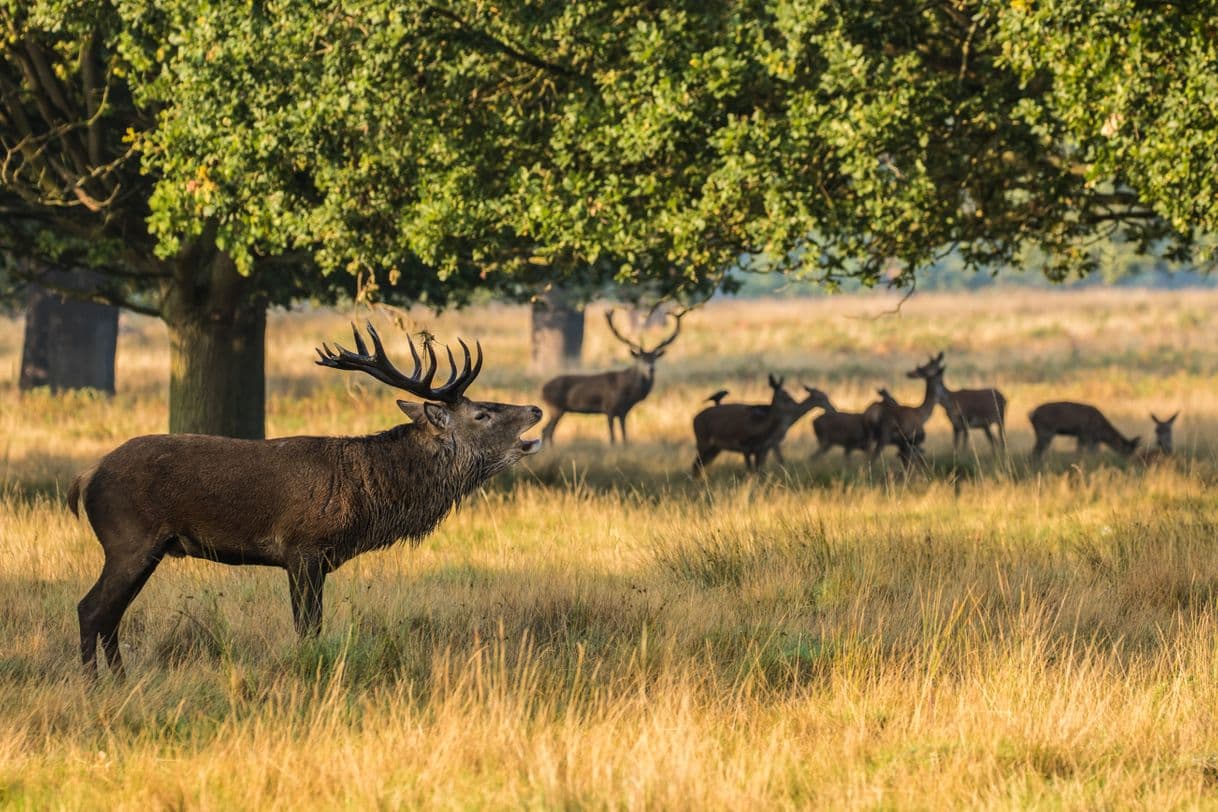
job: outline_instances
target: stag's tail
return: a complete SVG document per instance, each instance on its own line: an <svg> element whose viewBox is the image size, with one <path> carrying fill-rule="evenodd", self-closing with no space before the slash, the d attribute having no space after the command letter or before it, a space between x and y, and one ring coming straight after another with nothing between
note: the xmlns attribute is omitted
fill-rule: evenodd
<svg viewBox="0 0 1218 812"><path fill-rule="evenodd" d="M89 485L97 470L96 465L75 477L71 483L67 495L67 500L68 506L74 516L80 517L79 507L87 491Z"/></svg>

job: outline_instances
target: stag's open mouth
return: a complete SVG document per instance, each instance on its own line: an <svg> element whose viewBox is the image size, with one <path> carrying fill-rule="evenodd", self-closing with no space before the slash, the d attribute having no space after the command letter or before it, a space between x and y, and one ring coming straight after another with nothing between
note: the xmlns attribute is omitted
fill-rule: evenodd
<svg viewBox="0 0 1218 812"><path fill-rule="evenodd" d="M518 447L525 456L537 453L542 448L542 441L539 439L521 439L518 443Z"/></svg>

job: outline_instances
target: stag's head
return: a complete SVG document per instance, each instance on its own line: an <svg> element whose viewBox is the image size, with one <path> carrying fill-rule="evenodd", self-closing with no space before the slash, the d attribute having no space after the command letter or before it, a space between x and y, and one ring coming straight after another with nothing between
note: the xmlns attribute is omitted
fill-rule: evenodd
<svg viewBox="0 0 1218 812"><path fill-rule="evenodd" d="M913 379L921 379L936 382L941 381L944 372L946 368L943 361L945 353L941 352L936 356L931 356L927 362L914 368L906 373L907 377Z"/></svg>
<svg viewBox="0 0 1218 812"><path fill-rule="evenodd" d="M673 343L679 334L681 327L681 319L685 316L685 311L675 314L668 314L667 318L672 318L674 322L674 328L670 335L648 350L641 343L637 343L626 337L616 328L613 319L615 311L611 309L606 312L606 319L610 330L617 339L628 347L631 355L636 361L646 367L650 373L654 373L654 367L657 360L663 356L667 347Z"/></svg>
<svg viewBox="0 0 1218 812"><path fill-rule="evenodd" d="M318 364L334 369L363 372L390 386L403 390L419 398L422 402L398 400L399 407L426 436L472 457L479 472L487 477L540 450L541 440L522 438L522 434L539 422L543 411L538 407L469 400L464 393L481 371L483 359L480 344L476 343L475 358L464 340L458 340L464 357L460 368L450 348L446 348L451 371L448 381L438 386L433 382L439 365L432 341L424 341L422 358L411 339L408 343L414 366L413 371L407 376L388 359L381 339L370 323L366 328L372 344L372 353L358 330L353 325L354 352L338 346L333 350L325 344L318 351Z"/></svg>
<svg viewBox="0 0 1218 812"><path fill-rule="evenodd" d="M1160 420L1157 416L1152 413L1151 416L1155 425L1156 445L1158 449L1168 454L1172 453L1173 449L1173 426L1175 421L1179 415L1179 411L1166 420Z"/></svg>

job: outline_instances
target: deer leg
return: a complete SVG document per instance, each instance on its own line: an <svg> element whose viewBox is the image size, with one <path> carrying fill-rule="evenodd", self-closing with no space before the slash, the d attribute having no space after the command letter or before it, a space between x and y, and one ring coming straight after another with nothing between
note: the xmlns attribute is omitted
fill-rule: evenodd
<svg viewBox="0 0 1218 812"><path fill-rule="evenodd" d="M561 417L565 414L565 410L556 409L552 416L543 428L542 432L543 442L547 445L552 444L554 431Z"/></svg>
<svg viewBox="0 0 1218 812"><path fill-rule="evenodd" d="M288 567L289 583L294 622L297 633L301 638L317 636L320 632L322 617L324 580L326 575L326 568L321 560L309 559L293 563Z"/></svg>
<svg viewBox="0 0 1218 812"><path fill-rule="evenodd" d="M627 445L626 420L626 414L621 414L618 419L620 428L621 440L623 446Z"/></svg>
<svg viewBox="0 0 1218 812"><path fill-rule="evenodd" d="M693 466L692 474L696 477L702 474L706 466L716 458L720 452L719 448L712 446L698 448L696 457Z"/></svg>
<svg viewBox="0 0 1218 812"><path fill-rule="evenodd" d="M809 458L812 460L816 459L822 456L830 450L831 450L831 445L822 442ZM850 451L849 447L845 447L845 453L847 457L849 455Z"/></svg>
<svg viewBox="0 0 1218 812"><path fill-rule="evenodd" d="M160 561L160 553L138 554L131 556L108 555L97 582L78 604L78 616L80 624L82 661L87 676L97 678L96 646L99 636L110 668L119 679L125 675L119 647L118 627L125 611L143 587Z"/></svg>
<svg viewBox="0 0 1218 812"><path fill-rule="evenodd" d="M782 454L779 446L774 446L772 450L777 462L781 466L785 466L785 460Z"/></svg>
<svg viewBox="0 0 1218 812"><path fill-rule="evenodd" d="M990 424L984 424L982 429L991 447L992 453L996 455L998 452L998 445L989 425Z"/></svg>
<svg viewBox="0 0 1218 812"><path fill-rule="evenodd" d="M1052 442L1054 435L1050 433L1044 433L1038 430L1036 433L1036 442L1032 453L1033 459L1039 461Z"/></svg>
<svg viewBox="0 0 1218 812"><path fill-rule="evenodd" d="M616 444L614 417L611 413L607 417L611 446Z"/></svg>

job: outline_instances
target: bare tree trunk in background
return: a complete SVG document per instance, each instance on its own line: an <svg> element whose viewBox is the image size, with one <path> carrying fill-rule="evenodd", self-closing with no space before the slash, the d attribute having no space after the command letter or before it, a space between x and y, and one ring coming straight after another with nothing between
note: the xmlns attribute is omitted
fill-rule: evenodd
<svg viewBox="0 0 1218 812"><path fill-rule="evenodd" d="M18 384L21 391L48 385L53 390L92 388L111 394L115 392L115 356L118 327L118 309L112 306L75 300L37 285L31 285L27 306L22 359ZM89 271L52 271L44 278L56 287L86 290L95 283Z"/></svg>
<svg viewBox="0 0 1218 812"><path fill-rule="evenodd" d="M560 290L552 289L534 300L532 307L532 357L531 361L533 370L540 373L551 373L578 366L581 358L584 335L584 307L573 305L569 296Z"/></svg>

